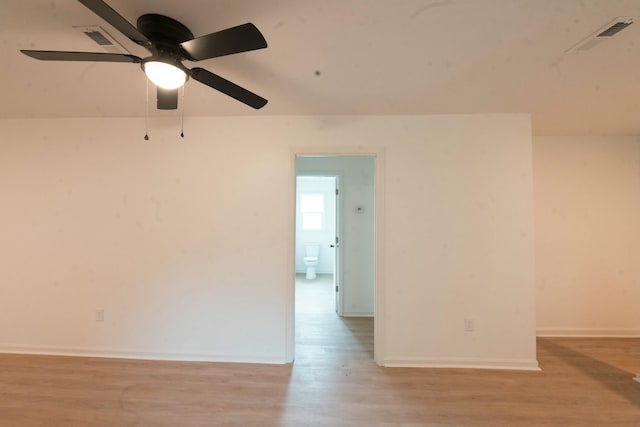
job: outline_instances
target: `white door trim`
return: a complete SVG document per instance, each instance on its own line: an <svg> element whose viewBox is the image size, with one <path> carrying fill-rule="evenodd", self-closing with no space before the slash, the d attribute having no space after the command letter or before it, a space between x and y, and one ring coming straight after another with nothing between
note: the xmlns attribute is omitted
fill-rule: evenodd
<svg viewBox="0 0 640 427"><path fill-rule="evenodd" d="M292 147L290 151L289 194L289 234L288 239L289 245L287 265L290 273L290 280L287 286L285 308L285 354L287 362L291 363L294 359L295 331L295 242L296 178L296 157L301 156L358 156L374 158L374 167L375 223L374 227L375 239L375 248L374 297L375 301L374 318L374 359L379 366L385 359L386 350L385 321L385 292L384 237L384 210L384 167L385 159L383 147L362 149L342 147L325 148L309 147Z"/></svg>

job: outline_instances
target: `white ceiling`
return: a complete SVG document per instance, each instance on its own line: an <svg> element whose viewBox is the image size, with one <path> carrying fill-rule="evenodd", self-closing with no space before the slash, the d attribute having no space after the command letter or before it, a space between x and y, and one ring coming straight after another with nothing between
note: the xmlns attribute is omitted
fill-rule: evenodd
<svg viewBox="0 0 640 427"><path fill-rule="evenodd" d="M266 49L198 62L197 66L209 69L269 99L269 105L256 111L193 80L186 85L186 115L365 115L471 113L532 113L535 134L640 134L640 20L590 51L569 54L565 51L618 16L640 16L640 0L180 0L106 0L109 4L132 23L143 13L160 13L181 21L197 36L251 21L262 31L270 46ZM98 51L95 44L72 27L82 25L101 25L133 54L145 57L147 52L127 39L75 0L4 0L0 2L1 93L0 117L32 117L143 116L145 112L145 77L137 64L40 62L20 54L19 49ZM180 113L151 111L152 116Z"/></svg>

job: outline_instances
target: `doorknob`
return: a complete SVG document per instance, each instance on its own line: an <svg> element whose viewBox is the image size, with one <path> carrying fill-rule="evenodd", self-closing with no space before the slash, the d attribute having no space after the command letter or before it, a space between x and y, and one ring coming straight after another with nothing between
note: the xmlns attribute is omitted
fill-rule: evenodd
<svg viewBox="0 0 640 427"><path fill-rule="evenodd" d="M336 246L333 244L331 244L330 247L333 248Z"/></svg>

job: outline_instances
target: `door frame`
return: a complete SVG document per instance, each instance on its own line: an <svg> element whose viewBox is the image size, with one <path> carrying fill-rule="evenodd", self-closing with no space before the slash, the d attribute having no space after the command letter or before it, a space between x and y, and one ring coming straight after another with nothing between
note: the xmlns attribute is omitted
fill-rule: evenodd
<svg viewBox="0 0 640 427"><path fill-rule="evenodd" d="M374 259L374 361L379 365L383 366L386 358L385 309L385 276L384 251L385 247L384 218L385 205L384 196L384 176L385 152L383 147L368 148L328 147L292 147L290 151L289 190L288 240L289 244L287 265L290 279L287 285L285 307L285 360L289 363L293 363L294 359L295 337L295 270L296 196L296 158L307 156L330 157L352 156L373 157L374 161L374 197L375 203L374 236L375 242Z"/></svg>

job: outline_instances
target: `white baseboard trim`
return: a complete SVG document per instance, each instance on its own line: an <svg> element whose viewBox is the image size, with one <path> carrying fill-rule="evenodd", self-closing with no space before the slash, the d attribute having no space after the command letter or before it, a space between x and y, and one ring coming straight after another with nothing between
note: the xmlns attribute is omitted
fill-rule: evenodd
<svg viewBox="0 0 640 427"><path fill-rule="evenodd" d="M333 271L320 271L316 270L316 274L321 275L333 275ZM306 269L303 270L294 272L297 275L305 275L306 273Z"/></svg>
<svg viewBox="0 0 640 427"><path fill-rule="evenodd" d="M549 328L539 328L537 331L537 337L582 337L605 338L640 338L640 330L630 329L571 329Z"/></svg>
<svg viewBox="0 0 640 427"><path fill-rule="evenodd" d="M37 355L56 356L87 357L123 359L149 360L170 361L203 362L244 363L269 364L287 364L284 356L280 358L274 357L259 357L243 355L226 355L203 353L202 354L188 353L183 354L177 353L149 352L144 352L128 350L83 348L69 347L39 346L31 346L7 344L0 344L0 353L11 354Z"/></svg>
<svg viewBox="0 0 640 427"><path fill-rule="evenodd" d="M383 361L382 366L387 367L435 368L454 368L477 369L521 370L530 371L541 371L539 366L537 360L503 359L486 359L464 358L445 358L441 359L391 359Z"/></svg>
<svg viewBox="0 0 640 427"><path fill-rule="evenodd" d="M342 315L342 317L366 317L373 318L375 314L371 313L350 313L344 312Z"/></svg>

